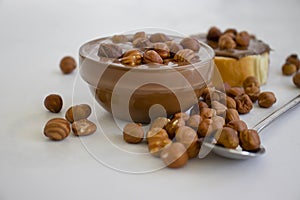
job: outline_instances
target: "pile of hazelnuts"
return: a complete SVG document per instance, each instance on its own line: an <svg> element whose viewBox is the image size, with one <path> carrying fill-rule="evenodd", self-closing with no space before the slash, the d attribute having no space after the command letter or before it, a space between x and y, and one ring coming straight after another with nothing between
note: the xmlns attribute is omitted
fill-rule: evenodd
<svg viewBox="0 0 300 200"><path fill-rule="evenodd" d="M250 112L253 107L253 103L257 101L259 106L263 108L269 108L277 101L273 92L260 92L260 87L256 78L252 76L245 78L243 83L243 87L231 87L224 83L225 92L221 92L221 90L214 87L207 87L203 89L198 103L192 107L189 114L181 112L177 113L170 118L163 117L159 117L152 122L149 129L145 135L142 124L134 123L130 123L125 126L123 130L123 138L126 142L135 144L140 143L145 139L150 153L154 156L161 158L167 167L178 168L184 166L188 160L197 157L201 149L201 142L206 137L211 135L214 139L216 144L226 148L235 149L239 146L246 151L258 151L260 147L260 139L256 130L248 129L247 124L241 120L239 114L245 114Z"/></svg>
<svg viewBox="0 0 300 200"><path fill-rule="evenodd" d="M282 74L288 76L294 75L293 76L293 82L296 86L300 88L300 71L299 73L300 65L300 61L297 54L292 54L287 57L285 62L282 66Z"/></svg>

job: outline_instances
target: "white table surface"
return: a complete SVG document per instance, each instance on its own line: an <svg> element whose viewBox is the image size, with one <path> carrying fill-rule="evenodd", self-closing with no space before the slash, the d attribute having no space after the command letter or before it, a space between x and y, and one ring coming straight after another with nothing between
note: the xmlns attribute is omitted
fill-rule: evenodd
<svg viewBox="0 0 300 200"><path fill-rule="evenodd" d="M63 76L58 67L59 60L66 55L71 55L77 58L78 50L81 44L91 39L144 27L155 27L171 29L186 34L205 32L214 24L222 29L232 27L254 33L261 39L270 44L273 50L271 54L271 67L268 83L261 89L275 91L278 101L273 108L266 110L257 108L244 118L251 125L298 94L300 90L293 86L291 77L281 76L281 66L288 55L292 53L300 53L300 0L276 1L261 1L257 0L247 1L234 0L230 1L217 0L197 1L140 1L136 0L132 1L113 0L107 1L60 0L44 1L0 0L0 82L1 127L0 136L0 200L35 199L153 199L277 199L295 200L300 199L300 158L299 107L288 113L264 130L261 136L262 141L268 152L263 157L244 161L228 160L212 154L202 160L194 159L183 168L175 170L167 168L160 169L160 161L145 154L126 153L138 150L145 151L146 146L131 146L122 142L121 135L114 130L112 118L95 104L91 120L98 121L98 131L93 135L81 139L71 136L60 142L52 142L43 136L43 127L47 120L53 117L61 117L71 104L80 102L93 104L92 98L85 83L78 77L78 69L70 75ZM60 114L53 114L46 111L43 106L43 98L49 93L60 93L64 98L64 107Z"/></svg>

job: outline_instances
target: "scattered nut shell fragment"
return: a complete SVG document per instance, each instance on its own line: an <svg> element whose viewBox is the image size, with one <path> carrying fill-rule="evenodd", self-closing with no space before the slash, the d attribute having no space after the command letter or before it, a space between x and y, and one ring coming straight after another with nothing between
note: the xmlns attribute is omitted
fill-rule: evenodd
<svg viewBox="0 0 300 200"><path fill-rule="evenodd" d="M86 119L82 119L77 121L76 121L72 123L72 130L75 136L84 136L92 134L97 131L97 126L92 122Z"/></svg>
<svg viewBox="0 0 300 200"><path fill-rule="evenodd" d="M63 105L63 101L61 96L57 94L51 94L47 96L44 100L44 105L46 109L53 113L59 113L61 110Z"/></svg>
<svg viewBox="0 0 300 200"><path fill-rule="evenodd" d="M65 139L70 133L71 130L70 125L68 121L62 118L53 118L47 122L44 128L44 135L52 140L58 141L61 140Z"/></svg>

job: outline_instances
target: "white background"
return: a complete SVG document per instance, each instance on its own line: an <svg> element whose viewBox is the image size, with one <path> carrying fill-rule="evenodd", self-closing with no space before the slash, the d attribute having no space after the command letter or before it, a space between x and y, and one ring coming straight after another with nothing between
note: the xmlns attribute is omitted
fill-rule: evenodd
<svg viewBox="0 0 300 200"><path fill-rule="evenodd" d="M267 150L267 155L250 160L240 161L224 159L212 154L203 160L195 159L191 161L183 168L175 170L166 168L149 173L134 174L122 172L122 168L132 170L146 168L159 161L153 157L132 159L109 149L112 146L104 142L106 138L98 139L104 135L114 135L113 139L125 148L145 148L139 146L127 147L117 133L110 133L115 130L109 127L113 120L100 108L95 105L92 120L100 120L97 133L81 140L72 136L60 142L52 142L43 136L43 126L51 117L61 117L72 102L93 102L86 86L78 77L78 69L70 75L63 76L58 67L59 60L66 55L77 57L80 45L91 39L123 32L129 30L147 27L155 27L171 29L186 34L205 32L214 25L224 29L231 27L255 33L257 37L270 44L273 50L271 54L271 68L267 85L263 86L262 90L270 90L276 93L278 101L272 109L265 110L257 108L244 118L251 125L298 94L300 90L294 87L290 77L281 76L281 66L288 55L292 53L300 53L300 0L272 1L253 0L249 1L234 0L230 1L216 0L173 1L169 0L135 1L112 0L108 1L60 0L45 1L31 0L0 0L0 92L0 118L1 122L0 141L0 200L37 199L153 199L280 199L295 200L300 199L300 158L299 107L288 113L264 130L262 134L262 141ZM51 114L43 108L43 98L50 93L58 93L63 96L64 106L61 114ZM100 151L99 155L95 154L94 150Z"/></svg>

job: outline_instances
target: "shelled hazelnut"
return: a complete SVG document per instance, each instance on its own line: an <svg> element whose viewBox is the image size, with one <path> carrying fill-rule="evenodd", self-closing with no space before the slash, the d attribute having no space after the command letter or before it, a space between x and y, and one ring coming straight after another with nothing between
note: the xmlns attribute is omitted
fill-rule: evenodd
<svg viewBox="0 0 300 200"><path fill-rule="evenodd" d="M75 69L77 65L75 59L73 57L69 56L66 56L62 58L60 62L59 66L63 74L69 74Z"/></svg>
<svg viewBox="0 0 300 200"><path fill-rule="evenodd" d="M276 101L276 98L273 92L263 92L259 94L258 99L258 103L260 107L264 108L268 108L272 106Z"/></svg>
<svg viewBox="0 0 300 200"><path fill-rule="evenodd" d="M70 125L68 121L62 118L53 118L47 122L44 128L44 135L52 140L58 141L61 140L65 139L70 133L71 130Z"/></svg>
<svg viewBox="0 0 300 200"><path fill-rule="evenodd" d="M235 97L236 104L237 106L237 110L240 114L244 114L248 113L252 110L253 106L252 100L250 98L247 94L245 94Z"/></svg>
<svg viewBox="0 0 300 200"><path fill-rule="evenodd" d="M167 166L171 168L179 168L184 166L187 162L189 158L187 152L187 151L184 145L178 142L175 142L170 145L162 151L160 156L163 161L166 165Z"/></svg>
<svg viewBox="0 0 300 200"><path fill-rule="evenodd" d="M123 128L123 139L128 143L136 144L142 142L142 141L144 137L144 131L142 127L142 124L130 123Z"/></svg>
<svg viewBox="0 0 300 200"><path fill-rule="evenodd" d="M300 68L300 59L299 59L297 54L292 54L286 58L286 62L294 64L297 68L298 71Z"/></svg>
<svg viewBox="0 0 300 200"><path fill-rule="evenodd" d="M46 109L53 113L59 113L61 110L63 105L63 101L61 96L57 94L51 94L47 96L44 100L44 105Z"/></svg>
<svg viewBox="0 0 300 200"><path fill-rule="evenodd" d="M255 151L259 149L260 147L260 139L258 134L257 131L251 129L247 129L247 130L240 132L239 135L240 145L244 150L249 151Z"/></svg>
<svg viewBox="0 0 300 200"><path fill-rule="evenodd" d="M300 73L299 72L297 73L293 76L293 82L299 89L300 87Z"/></svg>
<svg viewBox="0 0 300 200"><path fill-rule="evenodd" d="M221 30L218 28L214 26L210 28L206 37L208 40L217 41L218 41L220 37L222 34Z"/></svg>
<svg viewBox="0 0 300 200"><path fill-rule="evenodd" d="M236 42L232 39L233 38L227 35L222 35L219 39L219 40L218 44L220 49L234 49L236 46Z"/></svg>
<svg viewBox="0 0 300 200"><path fill-rule="evenodd" d="M292 75L293 74L297 71L297 68L295 64L286 62L286 63L282 65L282 74L288 76Z"/></svg>
<svg viewBox="0 0 300 200"><path fill-rule="evenodd" d="M239 144L239 140L238 136L237 131L229 127L225 127L221 129L220 130L217 135L217 144L219 144L227 148L233 149L237 148Z"/></svg>

